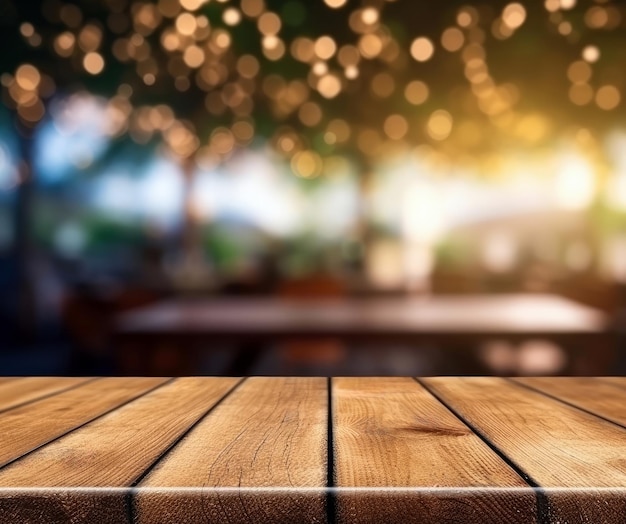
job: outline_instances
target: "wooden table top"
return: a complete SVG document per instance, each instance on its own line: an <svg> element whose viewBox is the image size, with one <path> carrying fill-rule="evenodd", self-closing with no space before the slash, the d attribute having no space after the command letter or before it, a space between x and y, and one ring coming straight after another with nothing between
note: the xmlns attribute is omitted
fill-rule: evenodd
<svg viewBox="0 0 626 524"><path fill-rule="evenodd" d="M144 523L265 522L322 523L557 522L622 523L626 514L626 378L259 378L24 378L0 378L0 522Z"/></svg>
<svg viewBox="0 0 626 524"><path fill-rule="evenodd" d="M434 337L536 336L558 337L570 335L579 336L605 334L609 325L608 317L597 310L558 296L535 294L508 294L504 295L449 295L424 298L404 298L290 300L273 297L246 299L220 298L201 300L172 300L123 314L117 324L118 333L128 336L172 336L183 337L206 336L236 338L290 337L295 336L328 336L377 338L428 336Z"/></svg>

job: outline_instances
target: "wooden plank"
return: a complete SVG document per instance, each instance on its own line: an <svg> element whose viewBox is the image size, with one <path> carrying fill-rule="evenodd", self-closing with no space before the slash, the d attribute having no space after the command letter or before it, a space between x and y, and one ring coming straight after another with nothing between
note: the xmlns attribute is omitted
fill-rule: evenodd
<svg viewBox="0 0 626 524"><path fill-rule="evenodd" d="M87 378L31 377L25 377L14 380L10 380L0 383L0 411L5 411L14 407L76 386L92 379Z"/></svg>
<svg viewBox="0 0 626 524"><path fill-rule="evenodd" d="M534 522L536 514L535 498L532 489L476 435L420 385L410 378L339 378L332 381L334 447L336 482L338 489L337 511L339 522L417 522L421 523L452 522L484 523L489 522ZM357 488L371 488L365 491Z"/></svg>
<svg viewBox="0 0 626 524"><path fill-rule="evenodd" d="M541 520L545 522L623 522L626 506L626 431L610 423L514 383L496 378L429 378L422 381L534 480L542 489L540 509Z"/></svg>
<svg viewBox="0 0 626 524"><path fill-rule="evenodd" d="M165 382L165 378L138 378L130 380L123 378L103 378L34 402L0 414L0 425L3 437L0 441L0 467L34 449L126 402Z"/></svg>
<svg viewBox="0 0 626 524"><path fill-rule="evenodd" d="M162 523L166 514L168 522L273 522L290 523L323 522L325 518L325 491L327 472L327 393L326 378L251 378L194 429L152 472L138 487L136 506L140 523Z"/></svg>
<svg viewBox="0 0 626 524"><path fill-rule="evenodd" d="M237 379L226 378L209 380L198 378L181 378L163 386L30 454L0 471L0 522L24 522L35 511L40 522L58 522L58 515L65 515L64 521L75 523L119 523L129 521L126 500L128 490L110 491L102 488L123 488L131 485L191 426L237 383ZM56 488L42 494L41 488ZM73 490L67 488L88 488L85 490Z"/></svg>
<svg viewBox="0 0 626 524"><path fill-rule="evenodd" d="M618 424L626 425L626 388L622 387L614 382L596 378L584 377L578 378L530 377L528 378L516 378L515 381L541 391L610 420Z"/></svg>
<svg viewBox="0 0 626 524"><path fill-rule="evenodd" d="M621 388L626 389L626 377L602 377L598 380L600 380L604 382L609 383Z"/></svg>

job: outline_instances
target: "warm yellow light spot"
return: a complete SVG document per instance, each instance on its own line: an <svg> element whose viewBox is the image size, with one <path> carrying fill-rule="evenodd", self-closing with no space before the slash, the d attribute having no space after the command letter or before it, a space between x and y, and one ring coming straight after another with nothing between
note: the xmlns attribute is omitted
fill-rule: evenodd
<svg viewBox="0 0 626 524"><path fill-rule="evenodd" d="M470 60L478 59L484 62L486 55L485 50L483 46L477 43L471 43L464 48L462 52L462 58L466 63L472 61Z"/></svg>
<svg viewBox="0 0 626 524"><path fill-rule="evenodd" d="M178 32L183 35L190 36L194 33L197 28L197 21L195 17L190 13L182 13L177 17L175 25Z"/></svg>
<svg viewBox="0 0 626 524"><path fill-rule="evenodd" d="M302 62L308 62L312 61L315 57L314 47L314 43L311 39L302 37L298 37L291 43L290 51L293 57L298 60Z"/></svg>
<svg viewBox="0 0 626 524"><path fill-rule="evenodd" d="M167 131L164 136L169 146L174 152L182 157L189 157L199 148L199 140L192 131L177 121Z"/></svg>
<svg viewBox="0 0 626 524"><path fill-rule="evenodd" d="M319 61L314 63L311 69L312 73L317 76L322 76L328 73L328 67L327 63L322 61Z"/></svg>
<svg viewBox="0 0 626 524"><path fill-rule="evenodd" d="M181 46L181 39L178 33L173 31L167 31L161 34L161 43L164 48L169 51L174 51Z"/></svg>
<svg viewBox="0 0 626 524"><path fill-rule="evenodd" d="M609 85L601 86L596 93L595 101L598 106L599 107L604 110L611 110L616 108L620 104L621 98L620 91L615 86Z"/></svg>
<svg viewBox="0 0 626 524"><path fill-rule="evenodd" d="M327 60L331 58L336 52L337 48L335 41L329 36L322 36L315 41L314 47L314 51L317 57L323 60Z"/></svg>
<svg viewBox="0 0 626 524"><path fill-rule="evenodd" d="M567 21L562 21L558 26L558 32L562 35L566 36L572 33L572 25L571 23Z"/></svg>
<svg viewBox="0 0 626 524"><path fill-rule="evenodd" d="M453 119L450 113L444 110L437 110L431 114L427 124L427 132L430 137L435 140L445 140L451 133L453 125Z"/></svg>
<svg viewBox="0 0 626 524"><path fill-rule="evenodd" d="M30 38L35 34L35 30L33 25L27 22L20 24L20 34L26 38Z"/></svg>
<svg viewBox="0 0 626 524"><path fill-rule="evenodd" d="M189 11L194 11L198 9L205 3L206 3L206 0L180 0L180 3L183 8Z"/></svg>
<svg viewBox="0 0 626 524"><path fill-rule="evenodd" d="M301 106L299 111L298 116L301 122L305 125L309 127L313 127L320 123L322 116L322 112L320 108L316 103L312 102L307 102Z"/></svg>
<svg viewBox="0 0 626 524"><path fill-rule="evenodd" d="M545 0L544 5L545 8L548 12L553 13L559 10L560 8L560 0Z"/></svg>
<svg viewBox="0 0 626 524"><path fill-rule="evenodd" d="M291 160L291 167L293 172L298 176L304 178L314 178L320 175L322 168L322 162L320 156L314 151L307 150L296 153Z"/></svg>
<svg viewBox="0 0 626 524"><path fill-rule="evenodd" d="M244 55L239 58L237 65L237 70L242 77L247 78L254 78L258 73L260 69L260 65L258 60L252 55Z"/></svg>
<svg viewBox="0 0 626 524"><path fill-rule="evenodd" d="M367 7L361 11L361 19L364 24L368 25L372 25L376 24L379 20L379 12L376 8L372 7Z"/></svg>
<svg viewBox="0 0 626 524"><path fill-rule="evenodd" d="M83 65L86 71L92 75L96 75L100 73L104 68L105 63L103 57L99 53L95 52L91 52L86 55L83 60Z"/></svg>
<svg viewBox="0 0 626 524"><path fill-rule="evenodd" d="M393 78L390 74L386 73L380 73L374 77L372 81L371 88L375 95L381 98L386 98L390 96L394 92L395 88L395 82Z"/></svg>
<svg viewBox="0 0 626 524"><path fill-rule="evenodd" d="M279 138L278 143L278 148L283 152L288 154L292 152L296 146L296 142L292 136L284 135Z"/></svg>
<svg viewBox="0 0 626 524"><path fill-rule="evenodd" d="M465 39L462 31L455 27L448 28L442 33L441 42L443 48L450 52L455 52L461 49L464 43Z"/></svg>
<svg viewBox="0 0 626 524"><path fill-rule="evenodd" d="M344 45L339 49L337 57L338 63L345 68L356 65L360 62L361 56L357 47L350 45Z"/></svg>
<svg viewBox="0 0 626 524"><path fill-rule="evenodd" d="M216 31L213 36L213 41L218 48L223 49L228 49L231 44L231 36L227 31L223 30L221 31Z"/></svg>
<svg viewBox="0 0 626 524"><path fill-rule="evenodd" d="M345 5L347 1L348 0L324 0L327 6L328 6L332 8L339 8Z"/></svg>
<svg viewBox="0 0 626 524"><path fill-rule="evenodd" d="M219 127L212 132L210 140L210 146L212 151L220 155L228 155L233 149L235 145L235 138L230 130L224 127Z"/></svg>
<svg viewBox="0 0 626 524"><path fill-rule="evenodd" d="M284 43L281 39L274 35L268 35L263 38L263 52L264 56L270 60L276 61L280 59L284 56L286 49Z"/></svg>
<svg viewBox="0 0 626 524"><path fill-rule="evenodd" d="M328 132L333 134L335 138L336 142L341 143L346 142L350 137L351 133L351 129L349 125L345 120L339 119L334 119L329 122L327 128Z"/></svg>
<svg viewBox="0 0 626 524"><path fill-rule="evenodd" d="M341 92L341 81L339 77L333 74L326 74L320 78L318 83L317 88L320 94L324 97L329 99L334 98Z"/></svg>
<svg viewBox="0 0 626 524"><path fill-rule="evenodd" d="M434 52L434 47L430 39L423 37L419 37L413 41L410 50L411 55L416 61L423 62L428 61L432 56Z"/></svg>
<svg viewBox="0 0 626 524"><path fill-rule="evenodd" d="M520 137L530 142L537 142L545 138L548 134L550 130L550 125L547 119L541 115L537 114L531 114L523 117L518 123L516 129L517 132Z"/></svg>
<svg viewBox="0 0 626 524"><path fill-rule="evenodd" d="M27 91L36 91L40 84L41 80L41 76L37 68L29 64L24 64L18 68L15 75L15 79L19 87Z"/></svg>
<svg viewBox="0 0 626 524"><path fill-rule="evenodd" d="M572 83L588 83L592 75L592 69L590 65L584 61L580 60L572 63L569 67L567 71L567 75L569 79Z"/></svg>
<svg viewBox="0 0 626 524"><path fill-rule="evenodd" d="M186 65L192 68L199 68L204 62L205 58L205 54L203 50L199 47L195 45L187 47L183 55L183 59Z"/></svg>
<svg viewBox="0 0 626 524"><path fill-rule="evenodd" d="M585 22L587 26L593 29L600 29L606 26L610 22L609 17L607 9L599 6L595 6L590 8L585 14Z"/></svg>
<svg viewBox="0 0 626 524"><path fill-rule="evenodd" d="M67 31L67 32L62 33L55 39L54 44L55 51L61 56L65 57L69 57L73 52L74 47L75 43L75 36L71 32Z"/></svg>
<svg viewBox="0 0 626 524"><path fill-rule="evenodd" d="M15 82L10 82L9 87L9 93L12 99L16 102L18 106L24 106L28 107L36 103L39 99L38 95L36 91L27 91L23 89Z"/></svg>
<svg viewBox="0 0 626 524"><path fill-rule="evenodd" d="M254 127L249 121L242 120L234 123L232 127L232 132L237 141L241 143L245 143L250 141L254 136Z"/></svg>
<svg viewBox="0 0 626 524"><path fill-rule="evenodd" d="M266 12L260 16L257 22L257 26L260 32L265 35L274 35L278 34L281 28L282 24L281 20L277 14L270 12Z"/></svg>
<svg viewBox="0 0 626 524"><path fill-rule="evenodd" d="M414 105L419 105L424 103L428 99L429 93L428 85L418 79L409 83L406 87L404 93L406 100L410 103Z"/></svg>
<svg viewBox="0 0 626 524"><path fill-rule="evenodd" d="M395 114L390 116L385 120L383 128L385 133L390 139L395 140L401 140L407 133L409 128L407 120L403 116Z"/></svg>
<svg viewBox="0 0 626 524"><path fill-rule="evenodd" d="M366 58L371 59L377 57L382 51L383 47L383 43L380 37L375 34L371 33L362 36L359 40L358 46L361 54Z"/></svg>
<svg viewBox="0 0 626 524"><path fill-rule="evenodd" d="M280 103L285 109L289 111L298 107L308 99L310 92L308 87L304 81L299 80L295 80L290 82L285 89L280 92Z"/></svg>
<svg viewBox="0 0 626 524"><path fill-rule="evenodd" d="M503 11L502 15L502 19L505 24L511 29L517 29L525 22L526 18L526 11L524 7L519 3L511 3L506 6Z"/></svg>
<svg viewBox="0 0 626 524"><path fill-rule="evenodd" d="M359 77L359 68L354 65L350 65L345 68L345 69L344 73L346 78L350 80L353 80Z"/></svg>
<svg viewBox="0 0 626 524"><path fill-rule="evenodd" d="M88 52L97 50L101 43L102 33L101 29L96 26L92 25L87 25L80 31L78 39L80 47L83 51Z"/></svg>
<svg viewBox="0 0 626 524"><path fill-rule="evenodd" d="M148 34L154 30L159 24L161 20L161 15L155 5L146 3L142 5L135 12L135 25L137 30L141 30L144 34ZM113 25L117 24L120 29L119 33L124 31L123 20L123 17L109 19L109 25L112 20L117 20Z"/></svg>
<svg viewBox="0 0 626 524"><path fill-rule="evenodd" d="M263 0L241 0L241 9L246 16L253 18L257 17L261 15L265 9L265 4Z"/></svg>
<svg viewBox="0 0 626 524"><path fill-rule="evenodd" d="M559 0L560 8L564 10L568 10L574 8L576 4L576 0Z"/></svg>
<svg viewBox="0 0 626 524"><path fill-rule="evenodd" d="M279 46L280 39L277 36L273 35L268 35L263 38L262 41L263 48L268 50L275 49Z"/></svg>
<svg viewBox="0 0 626 524"><path fill-rule="evenodd" d="M582 56L585 61L590 63L594 63L598 61L600 57L600 52L597 46L589 45L584 48L582 52Z"/></svg>
<svg viewBox="0 0 626 524"><path fill-rule="evenodd" d="M475 8L471 7L466 7L459 10L456 20L458 25L461 27L469 27L478 23L478 14Z"/></svg>
<svg viewBox="0 0 626 524"><path fill-rule="evenodd" d="M223 14L223 20L225 24L232 26L239 24L241 20L241 12L237 9L232 7L225 10Z"/></svg>
<svg viewBox="0 0 626 524"><path fill-rule="evenodd" d="M570 87L569 92L569 97L572 103L581 106L588 104L592 101L593 97L593 90L589 84L575 84Z"/></svg>

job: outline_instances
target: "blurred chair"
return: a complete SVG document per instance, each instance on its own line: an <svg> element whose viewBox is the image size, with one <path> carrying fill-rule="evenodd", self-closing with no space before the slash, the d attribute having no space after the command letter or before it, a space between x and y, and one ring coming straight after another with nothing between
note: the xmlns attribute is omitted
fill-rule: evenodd
<svg viewBox="0 0 626 524"><path fill-rule="evenodd" d="M316 340L300 339L289 340L278 345L278 351L281 360L288 369L286 371L291 374L334 374L337 369L347 359L347 348L340 340L333 338ZM338 298L344 297L348 294L345 284L332 275L322 274L315 274L307 277L285 281L278 286L277 293L279 297L291 300L300 300Z"/></svg>
<svg viewBox="0 0 626 524"><path fill-rule="evenodd" d="M129 287L104 294L94 290L83 288L76 289L65 298L63 309L63 323L72 340L73 349L71 363L71 373L76 374L109 374L113 373L126 374L129 370L124 368L123 362L115 362L112 335L114 319L119 313L151 304L162 298L160 293L146 289ZM149 367L150 359L141 358L143 369L134 370L136 374L151 374ZM129 347L124 349L130 358L137 348ZM171 351L168 354L168 360L176 360L178 356Z"/></svg>

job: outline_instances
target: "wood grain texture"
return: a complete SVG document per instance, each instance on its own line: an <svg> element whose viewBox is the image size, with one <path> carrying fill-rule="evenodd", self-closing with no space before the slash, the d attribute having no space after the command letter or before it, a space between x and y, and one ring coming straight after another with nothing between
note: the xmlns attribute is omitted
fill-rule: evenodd
<svg viewBox="0 0 626 524"><path fill-rule="evenodd" d="M411 378L339 378L332 381L334 443L336 484L339 489L337 504L339 522L410 522L431 523L455 521L482 523L487 522L534 522L536 514L534 495L526 483L464 424ZM381 488L362 493L350 488Z"/></svg>
<svg viewBox="0 0 626 524"><path fill-rule="evenodd" d="M135 481L193 424L223 396L238 380L229 378L209 380L198 378L182 378L166 384L27 456L0 471L0 522L25 522L36 508L41 522L58 522L57 515L64 515L65 522L104 523L119 523L127 521L128 509L126 503L127 493L123 490L112 492L95 488L127 488ZM57 488L59 496L34 492L28 488ZM65 489L73 487L90 488L86 491ZM18 488L24 488L21 494Z"/></svg>
<svg viewBox="0 0 626 524"><path fill-rule="evenodd" d="M85 378L33 377L24 377L16 379L9 379L0 383L0 412L64 390L86 382L91 379Z"/></svg>
<svg viewBox="0 0 626 524"><path fill-rule="evenodd" d="M610 423L516 384L497 378L429 378L422 381L488 439L541 487L540 518L546 522L586 523L591 522L623 522L626 509L626 431Z"/></svg>
<svg viewBox="0 0 626 524"><path fill-rule="evenodd" d="M563 400L571 404L610 420L618 424L626 425L626 389L613 381L589 377L574 378L552 377L531 377L527 378L515 378L514 381L528 386Z"/></svg>
<svg viewBox="0 0 626 524"><path fill-rule="evenodd" d="M612 384L620 388L625 389L626 389L626 377L601 377L601 381Z"/></svg>
<svg viewBox="0 0 626 524"><path fill-rule="evenodd" d="M190 433L151 473L139 486L135 504L140 523L183 522L273 522L290 523L321 522L325 520L324 493L326 484L327 400L326 378L249 378ZM174 488L197 488L186 491ZM157 492L160 487L168 492Z"/></svg>
<svg viewBox="0 0 626 524"><path fill-rule="evenodd" d="M138 378L130 381L124 378L102 378L79 386L21 407L15 408L0 414L0 426L2 430L2 440L0 440L0 467L34 449L89 421L129 400L137 397L154 387L165 382L164 378Z"/></svg>

